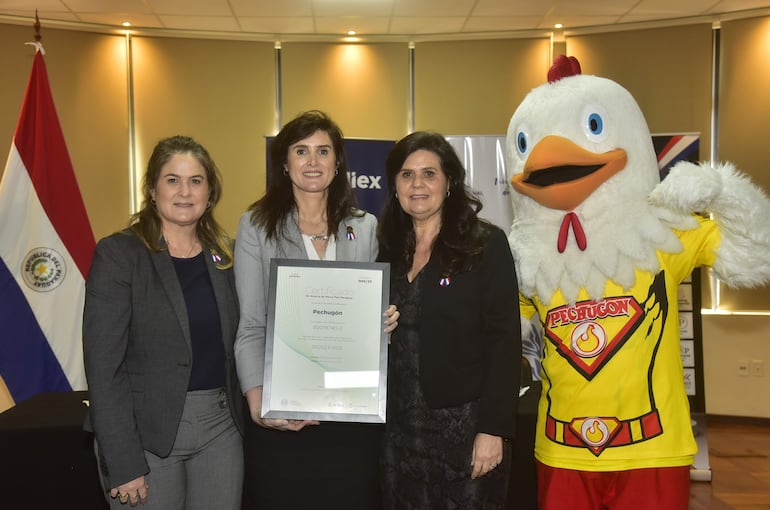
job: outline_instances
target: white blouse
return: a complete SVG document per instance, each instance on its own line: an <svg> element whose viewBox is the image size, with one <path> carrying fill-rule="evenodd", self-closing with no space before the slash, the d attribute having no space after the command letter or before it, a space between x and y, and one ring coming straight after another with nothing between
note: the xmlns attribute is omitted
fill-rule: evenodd
<svg viewBox="0 0 770 510"><path fill-rule="evenodd" d="M332 261L336 260L336 240L335 236L330 235L327 241L324 256L321 258L317 252L316 249L311 240L311 236L303 233L302 236L309 260L327 260Z"/></svg>

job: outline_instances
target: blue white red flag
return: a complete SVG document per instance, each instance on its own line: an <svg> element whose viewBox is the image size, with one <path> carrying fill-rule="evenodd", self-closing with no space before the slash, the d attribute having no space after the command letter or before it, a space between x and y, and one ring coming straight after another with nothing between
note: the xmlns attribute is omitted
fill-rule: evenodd
<svg viewBox="0 0 770 510"><path fill-rule="evenodd" d="M20 116L0 185L0 410L40 393L86 389L82 351L82 314L85 291L85 280L90 266L95 243L53 102L41 47L38 45Z"/></svg>

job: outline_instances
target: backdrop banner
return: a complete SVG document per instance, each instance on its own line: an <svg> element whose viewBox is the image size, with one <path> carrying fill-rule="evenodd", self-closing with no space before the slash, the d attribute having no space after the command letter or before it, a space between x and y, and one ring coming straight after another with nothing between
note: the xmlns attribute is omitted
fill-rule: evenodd
<svg viewBox="0 0 770 510"><path fill-rule="evenodd" d="M484 206L479 216L495 224L509 234L512 222L512 208L509 196L511 191L505 168L505 135L458 135L446 137L457 153L466 170L466 182L481 199Z"/></svg>
<svg viewBox="0 0 770 510"><path fill-rule="evenodd" d="M387 192L387 181L385 167L386 157L396 142L385 140L361 139L345 139L345 149L349 165L348 178L355 193L359 208L378 216L385 204Z"/></svg>
<svg viewBox="0 0 770 510"><path fill-rule="evenodd" d="M467 172L466 182L482 200L483 208L480 216L494 223L509 233L513 218L509 195L511 190L505 164L505 135L454 135L446 137L457 153ZM682 160L698 162L699 152L699 135L695 133L675 134L652 134L652 140L658 159L661 178L665 178L671 166Z"/></svg>

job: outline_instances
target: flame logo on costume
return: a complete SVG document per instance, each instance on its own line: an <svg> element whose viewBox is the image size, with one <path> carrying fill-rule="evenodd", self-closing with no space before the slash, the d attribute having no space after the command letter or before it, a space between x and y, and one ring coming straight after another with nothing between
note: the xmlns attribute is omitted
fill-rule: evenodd
<svg viewBox="0 0 770 510"><path fill-rule="evenodd" d="M574 353L583 358L589 358L594 357L601 353L607 345L607 336L605 331L598 323L590 321L580 324L574 329L571 335L571 349Z"/></svg>
<svg viewBox="0 0 770 510"><path fill-rule="evenodd" d="M602 420L598 418L588 418L583 423L581 427L581 435L585 443L593 447L599 447L605 444L610 439L610 431L608 425Z"/></svg>

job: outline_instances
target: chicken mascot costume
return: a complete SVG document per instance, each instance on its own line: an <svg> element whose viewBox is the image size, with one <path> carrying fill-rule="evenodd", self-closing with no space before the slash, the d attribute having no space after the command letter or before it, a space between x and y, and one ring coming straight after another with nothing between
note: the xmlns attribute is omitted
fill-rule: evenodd
<svg viewBox="0 0 770 510"><path fill-rule="evenodd" d="M538 480L538 499L541 510L589 510L612 509L688 510L690 470L697 449L692 430L680 351L677 286L698 266L710 266L723 283L733 287L755 287L770 281L770 202L765 194L732 166L678 162L662 182L648 127L641 111L630 93L612 80L581 74L578 60L561 55L550 70L547 83L532 90L513 114L507 134L507 163L512 185L513 221L510 240L518 274L524 339L530 338L529 357L542 380L535 445Z"/></svg>

